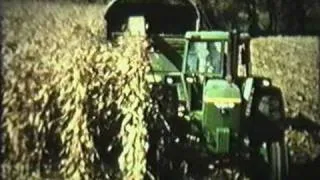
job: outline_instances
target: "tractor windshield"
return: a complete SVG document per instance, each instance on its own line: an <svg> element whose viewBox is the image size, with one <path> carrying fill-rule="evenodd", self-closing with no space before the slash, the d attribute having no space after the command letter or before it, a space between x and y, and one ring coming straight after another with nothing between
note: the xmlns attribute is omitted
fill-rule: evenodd
<svg viewBox="0 0 320 180"><path fill-rule="evenodd" d="M206 73L210 74L221 75L223 72L223 63L225 47L225 42L223 41L190 41L187 56L187 72L198 73Z"/></svg>

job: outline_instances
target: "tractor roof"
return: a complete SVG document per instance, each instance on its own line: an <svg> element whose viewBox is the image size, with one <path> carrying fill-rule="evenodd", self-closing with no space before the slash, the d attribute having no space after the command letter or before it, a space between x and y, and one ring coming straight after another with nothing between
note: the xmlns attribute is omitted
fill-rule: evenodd
<svg viewBox="0 0 320 180"><path fill-rule="evenodd" d="M211 40L228 40L230 32L220 31L188 31L187 33L186 31L185 38L188 39Z"/></svg>

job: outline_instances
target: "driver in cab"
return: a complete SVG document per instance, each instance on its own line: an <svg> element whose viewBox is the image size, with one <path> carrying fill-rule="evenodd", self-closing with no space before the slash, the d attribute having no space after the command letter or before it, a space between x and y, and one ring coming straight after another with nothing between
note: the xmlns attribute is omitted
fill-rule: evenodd
<svg viewBox="0 0 320 180"><path fill-rule="evenodd" d="M189 71L193 72L197 72L197 70L201 73L211 73L220 74L221 70L221 43L219 42L191 42L190 45L188 56L188 61Z"/></svg>

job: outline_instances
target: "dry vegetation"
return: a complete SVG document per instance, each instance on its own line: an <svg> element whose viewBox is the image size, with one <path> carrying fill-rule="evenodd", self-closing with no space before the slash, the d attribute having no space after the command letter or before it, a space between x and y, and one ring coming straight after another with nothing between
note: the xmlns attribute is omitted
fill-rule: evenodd
<svg viewBox="0 0 320 180"><path fill-rule="evenodd" d="M311 120L316 121L320 119L320 95L319 82L320 78L319 57L319 39L316 37L271 37L269 38L259 38L252 40L252 49L253 73L257 75L269 77L273 80L274 84L280 87L283 91L287 106L287 115L293 117L300 113L307 115Z"/></svg>
<svg viewBox="0 0 320 180"><path fill-rule="evenodd" d="M123 150L119 158L119 166L124 179L141 179L145 171L147 144L146 117L151 110L149 89L144 79L144 74L149 71L149 63L143 53L143 39L130 37L120 39L116 46L112 46L103 41L104 26L103 17L105 5L77 5L65 2L61 3L22 2L15 1L5 4L5 12L4 26L5 30L4 53L5 62L4 69L5 86L4 99L4 139L6 143L4 150L6 157L3 167L3 176L20 179L32 176L39 178L41 166L49 171L54 170L52 160L43 160L50 156L59 154L58 163L58 169L65 179L77 179L81 176L87 179L100 178L108 176L108 171L104 167L93 138L110 129L95 125L110 121L121 121L121 126L118 138L122 145ZM288 106L288 114L301 110L315 119L319 118L319 93L318 84L319 74L315 59L317 55L317 39L311 38L270 38L253 40L253 48L254 70L255 74L271 77L284 91ZM101 145L107 150L110 142L105 142ZM57 152L51 152L53 147L58 148Z"/></svg>
<svg viewBox="0 0 320 180"><path fill-rule="evenodd" d="M103 21L104 5L76 5L68 3L62 3L16 2L14 3L5 3L5 17L4 26L5 30L4 51L5 64L4 68L5 88L4 97L4 139L6 143L5 151L6 157L3 167L3 175L5 179L10 178L22 179L32 176L39 179L43 167L49 171L54 169L49 161L45 161L46 157L59 155L59 171L64 178L73 179L85 178L90 179L108 175L104 170L94 142L93 137L105 131L104 127L93 127L99 121L121 121L121 126L119 139L122 143L123 150L119 158L119 166L124 179L141 179L145 171L146 136L145 113L147 109L149 100L148 86L144 80L145 73L150 69L148 60L144 57L143 39L128 36L119 40L118 44L114 47L101 41L104 31ZM55 153L48 154L52 148L58 147L62 147ZM108 142L104 142L103 146L107 152ZM53 137L56 141L52 142Z"/></svg>
<svg viewBox="0 0 320 180"><path fill-rule="evenodd" d="M253 74L271 78L274 84L282 89L286 104L286 112L288 117L295 118L301 113L302 114L312 121L315 121L319 123L320 117L320 71L320 43L318 37L271 37L267 38L257 38L252 40L251 47L253 66ZM286 137L288 144L291 148L291 154L293 158L293 161L298 163L307 160L305 159L311 160L319 155L319 144L316 143L310 133L305 131L301 132L294 130L288 130L286 133Z"/></svg>

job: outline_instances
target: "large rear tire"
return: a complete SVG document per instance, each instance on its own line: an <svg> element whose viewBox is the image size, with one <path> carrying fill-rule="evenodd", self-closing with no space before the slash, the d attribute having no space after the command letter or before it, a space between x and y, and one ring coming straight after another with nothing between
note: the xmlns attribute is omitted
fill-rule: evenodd
<svg viewBox="0 0 320 180"><path fill-rule="evenodd" d="M279 142L271 142L268 146L269 155L270 175L270 180L281 180L286 179L286 178L288 175L288 155L287 151L285 147L285 144L278 141Z"/></svg>
<svg viewBox="0 0 320 180"><path fill-rule="evenodd" d="M284 104L281 91L279 88L272 87L262 89L257 95L256 104L256 112L255 117L258 117L256 127L260 127L256 129L257 135L261 135L260 141L268 142L267 146L269 173L270 180L284 180L288 177L289 171L289 161L288 151L286 145L284 141L284 128L281 122L285 119Z"/></svg>

